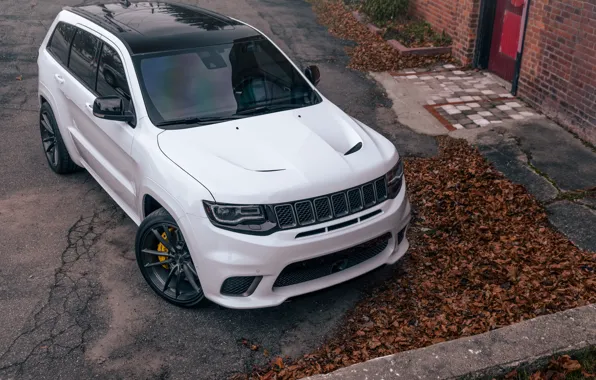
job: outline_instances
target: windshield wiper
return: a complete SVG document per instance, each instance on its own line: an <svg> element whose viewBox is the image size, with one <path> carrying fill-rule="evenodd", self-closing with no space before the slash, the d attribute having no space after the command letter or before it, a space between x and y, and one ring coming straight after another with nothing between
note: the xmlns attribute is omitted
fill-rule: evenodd
<svg viewBox="0 0 596 380"><path fill-rule="evenodd" d="M272 105L262 106L251 108L246 109L238 112L234 115L248 115L260 113L265 112L269 112L301 108L305 106L304 104L281 104L277 105Z"/></svg>
<svg viewBox="0 0 596 380"><path fill-rule="evenodd" d="M191 117L187 118L170 120L161 122L156 124L156 126L168 126L172 125L193 124L209 124L228 121L235 120L242 118L241 116L231 115L232 116L212 117Z"/></svg>

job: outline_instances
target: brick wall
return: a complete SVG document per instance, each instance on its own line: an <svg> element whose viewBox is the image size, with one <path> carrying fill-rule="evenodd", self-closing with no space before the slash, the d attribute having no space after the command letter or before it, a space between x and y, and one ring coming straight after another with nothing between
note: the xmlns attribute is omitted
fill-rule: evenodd
<svg viewBox="0 0 596 380"><path fill-rule="evenodd" d="M451 36L453 40L453 56L465 65L470 64L473 58L477 32L479 16L480 0L410 0L411 10L415 15L428 21L437 32L444 32Z"/></svg>
<svg viewBox="0 0 596 380"><path fill-rule="evenodd" d="M535 107L576 133L582 138L596 145L596 0L533 0L531 4L523 56L518 95Z"/></svg>

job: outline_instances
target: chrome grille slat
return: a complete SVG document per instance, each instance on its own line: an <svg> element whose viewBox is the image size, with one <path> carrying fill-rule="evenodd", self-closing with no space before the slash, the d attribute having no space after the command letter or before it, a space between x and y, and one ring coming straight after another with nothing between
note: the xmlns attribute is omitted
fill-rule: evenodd
<svg viewBox="0 0 596 380"><path fill-rule="evenodd" d="M372 207L386 200L388 192L385 181L385 176L355 188L348 189L344 191L312 199L301 200L285 204L274 205L273 208L278 222L278 226L283 229L295 228L299 226L303 226L312 225L340 218Z"/></svg>

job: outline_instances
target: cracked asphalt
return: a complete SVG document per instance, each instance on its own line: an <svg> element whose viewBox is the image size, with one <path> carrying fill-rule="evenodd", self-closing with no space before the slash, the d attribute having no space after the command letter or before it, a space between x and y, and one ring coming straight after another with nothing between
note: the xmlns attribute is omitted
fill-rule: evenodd
<svg viewBox="0 0 596 380"><path fill-rule="evenodd" d="M292 300L277 308L247 311L230 310L211 305L201 309L183 310L167 304L152 293L137 270L133 250L135 226L85 171L67 176L56 176L47 165L41 147L38 123L36 52L53 19L63 6L85 4L70 0L0 0L0 117L2 132L0 147L0 311L4 328L0 332L0 379L186 379L221 379L269 360L263 353L297 356L314 348L337 326L345 312L388 273L388 269L378 271L346 284ZM437 148L434 138L418 135L397 123L383 90L364 74L346 69L345 42L331 37L316 21L309 4L300 0L207 0L190 2L243 19L270 36L300 65L318 64L322 73L321 91L348 113L387 135L404 155L433 155ZM242 339L258 345L259 351L252 351L242 344Z"/></svg>

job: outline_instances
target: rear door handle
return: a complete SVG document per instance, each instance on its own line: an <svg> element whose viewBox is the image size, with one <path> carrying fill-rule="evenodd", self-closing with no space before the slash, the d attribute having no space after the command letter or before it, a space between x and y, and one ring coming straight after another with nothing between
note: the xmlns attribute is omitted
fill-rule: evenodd
<svg viewBox="0 0 596 380"><path fill-rule="evenodd" d="M57 82L61 84L64 84L65 80L64 79L61 75L57 74L54 75L54 76Z"/></svg>

